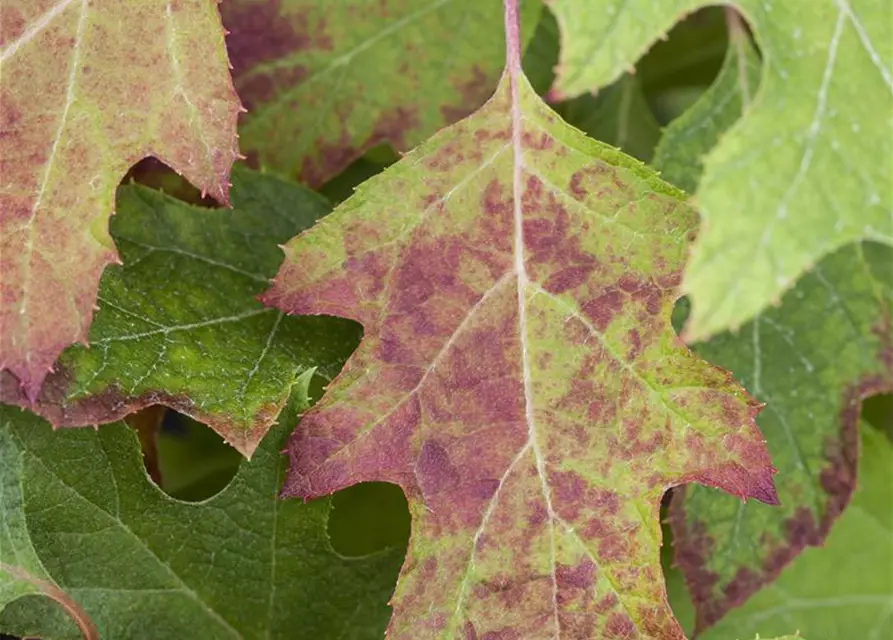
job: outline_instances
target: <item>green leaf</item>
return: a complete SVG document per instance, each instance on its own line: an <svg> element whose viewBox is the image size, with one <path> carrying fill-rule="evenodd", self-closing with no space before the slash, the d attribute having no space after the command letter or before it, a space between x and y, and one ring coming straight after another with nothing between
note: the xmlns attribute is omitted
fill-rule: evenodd
<svg viewBox="0 0 893 640"><path fill-rule="evenodd" d="M3 97L0 123L0 265L0 370L7 369L19 379L28 397L35 398L51 365L66 346L85 340L92 317L100 275L107 264L117 262L115 248L106 227L117 185L130 166L150 154L163 160L220 201L226 202L230 168L236 155L235 124L240 107L229 74L222 30L216 4L201 0L181 0L172 4L148 0L59 1L3 0L3 37L0 49L0 93Z"/></svg>
<svg viewBox="0 0 893 640"><path fill-rule="evenodd" d="M283 438L305 401L310 373L304 374L279 426L266 437L251 462L244 461L234 479L222 492L204 503L184 503L164 495L146 476L135 434L121 422L97 430L70 430L54 433L42 420L10 408L0 409L0 447L20 460L18 484L24 500L11 503L3 492L2 517L25 521L30 543L50 577L95 625L100 637L118 640L145 638L148 629L153 640L192 638L214 640L229 638L380 638L388 613L387 601L401 558L394 550L359 558L344 559L331 549L325 530L331 507L328 500L307 504L277 499L286 460L279 455ZM26 629L47 639L66 635L35 616L34 610L19 607L0 616L0 629L21 633Z"/></svg>
<svg viewBox="0 0 893 640"><path fill-rule="evenodd" d="M729 369L757 399L768 404L757 419L779 473L776 480L781 506L773 509L742 503L694 486L676 494L671 509L677 562L684 572L695 602L698 630L706 628L778 576L779 572L808 545L821 545L848 503L856 485L857 427L861 400L875 393L893 391L893 363L890 358L890 325L893 252L887 246L853 244L825 258L786 295L779 308L764 311L736 335L724 334L697 346L696 353L713 363Z"/></svg>
<svg viewBox="0 0 893 640"><path fill-rule="evenodd" d="M288 318L276 310L262 306L255 298L276 271L281 254L277 246L328 212L328 204L311 192L271 176L241 170L234 172L233 209L200 209L140 186L122 186L111 231L124 259L124 267L110 270L104 275L99 295L100 308L90 331L90 348L75 346L66 351L38 397L33 409L58 426L108 423L149 404L164 404L208 424L245 455L250 455L284 404L298 372L317 366L322 376L331 378L357 343L361 330L355 324L329 318ZM5 402L28 403L9 376L0 391Z"/></svg>
<svg viewBox="0 0 893 640"><path fill-rule="evenodd" d="M696 487L676 493L671 509L677 562L684 572L694 599L698 631L708 627L771 580L808 545L820 545L849 500L855 485L856 435L859 401L868 395L893 387L893 365L887 359L893 276L884 266L893 260L893 252L878 244L865 246L851 245L824 259L787 294L779 307L763 311L737 334L722 334L695 349L706 360L730 370L756 398L768 404L757 420L779 472L777 483L782 507L769 509L744 504ZM683 188L694 190L701 175L698 159L746 109L758 62L745 34L733 31L726 62L715 83L687 113L671 124L659 146L655 162L664 176Z"/></svg>
<svg viewBox="0 0 893 640"><path fill-rule="evenodd" d="M781 296L816 262L845 244L864 239L893 244L893 164L893 139L890 134L891 71L893 27L885 0L765 2L761 0L741 0L737 3L754 29L765 62L762 82L751 109L704 160L705 173L696 197L704 222L682 288L692 297L693 314L686 332L693 339L703 339L724 329L739 327ZM551 5L561 26L563 43L557 88L570 97L609 84L681 15L704 3L700 0L669 0L658 5L646 0L606 2L602 10L592 11L582 0L555 0Z"/></svg>
<svg viewBox="0 0 893 640"><path fill-rule="evenodd" d="M287 445L292 462L282 493L311 499L363 481L388 481L404 488L412 515L412 543L393 601L389 638L482 637L630 637L683 638L667 604L659 561L661 496L669 486L695 480L744 496L774 502L769 459L753 422L756 406L725 373L692 356L670 326L670 315L696 216L675 190L638 162L588 138L556 116L533 91L520 69L520 42L508 2L509 64L495 95L478 113L443 131L360 188L334 212L286 246L286 260L264 300L289 312L346 316L364 324L365 338L324 398L302 421Z"/></svg>
<svg viewBox="0 0 893 640"><path fill-rule="evenodd" d="M24 509L22 477L24 463L22 451L8 438L0 436L0 613L12 602L25 600L27 596L44 595L58 603L63 610L70 612L70 617L59 617L57 623L63 627L70 625L80 627L84 638L91 638L95 628L77 604L54 583L42 562L28 532ZM0 421L14 415L12 409L0 409ZM5 425L0 425L0 433L5 434ZM28 599L34 602L43 604L43 600Z"/></svg>
<svg viewBox="0 0 893 640"><path fill-rule="evenodd" d="M769 635L795 628L807 638L822 638L826 640L884 640L893 637L893 587L890 570L893 564L893 445L884 435L863 423L861 427L861 447L858 488L844 514L834 526L823 547L806 550L774 581L762 589L742 606L728 613L716 627L698 635L698 640L723 640L751 635L757 631Z"/></svg>
<svg viewBox="0 0 893 640"><path fill-rule="evenodd" d="M249 111L240 128L240 143L252 162L319 187L371 147L386 141L399 151L409 150L439 129L474 111L492 94L504 61L504 45L501 36L502 15L501 2L469 0L351 0L337 3L314 0L228 0L221 5L225 25L233 32L227 38L236 86ZM542 7L537 0L524 0L523 21L533 26Z"/></svg>

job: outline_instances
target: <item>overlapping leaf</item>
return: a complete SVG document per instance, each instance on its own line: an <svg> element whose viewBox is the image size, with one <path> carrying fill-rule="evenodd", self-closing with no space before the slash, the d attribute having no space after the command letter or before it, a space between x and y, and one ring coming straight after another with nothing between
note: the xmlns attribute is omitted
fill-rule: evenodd
<svg viewBox="0 0 893 640"><path fill-rule="evenodd" d="M235 155L235 126L239 105L229 75L217 4L203 0L163 2L156 0L3 0L0 53L0 234L0 370L8 369L19 378L28 396L35 397L53 361L66 346L86 338L102 269L118 259L106 228L117 184L131 165L146 155L155 155L223 202L227 197L228 174Z"/></svg>
<svg viewBox="0 0 893 640"><path fill-rule="evenodd" d="M861 399L876 392L893 391L893 364L889 320L893 305L893 277L888 266L893 263L893 250L878 244L854 245L837 251L812 269L784 299L780 308L762 312L736 336L724 334L698 346L697 354L731 370L757 398L768 404L757 420L779 472L777 483L781 506L773 510L744 504L694 487L674 496L673 517L675 556L685 574L696 605L698 628L707 627L770 581L807 545L822 545L856 488L857 426ZM834 586L826 586L826 593L834 593Z"/></svg>
<svg viewBox="0 0 893 640"><path fill-rule="evenodd" d="M731 611L713 628L698 636L699 640L724 640L752 635L756 631L767 635L795 628L807 638L823 638L827 640L885 640L893 636L893 549L893 445L882 433L863 423L862 427L857 489L849 505L821 548L807 549L786 568L777 579L767 585L742 606Z"/></svg>
<svg viewBox="0 0 893 640"><path fill-rule="evenodd" d="M387 601L399 563L399 555L391 550L360 558L342 558L331 549L325 529L331 505L327 500L308 505L276 499L286 461L278 452L299 407L306 405L307 372L296 387L294 397L281 422L264 440L251 462L244 462L228 488L204 503L184 503L168 497L147 479L135 435L122 423L107 425L98 430L71 430L53 433L45 422L10 407L0 409L0 453L21 470L11 495L4 491L0 505L0 532L15 526L22 545L0 548L4 565L0 571L0 586L9 580L8 565L20 561L22 548L93 624L99 637L123 640L151 637L155 640L246 638L347 638L358 640L380 639L388 614ZM0 614L0 630L49 638L71 637L64 618L43 615L47 612L35 598L22 598Z"/></svg>
<svg viewBox="0 0 893 640"><path fill-rule="evenodd" d="M329 318L285 318L283 313L262 306L254 297L264 289L282 259L278 246L328 212L328 204L313 193L270 176L240 169L233 174L232 210L196 208L138 185L120 187L117 214L110 229L125 264L104 274L99 296L99 310L90 331L90 347L73 346L63 354L33 408L59 427L107 423L143 406L160 402L208 423L244 454L249 456L285 403L297 373L316 366L324 376L332 377L359 340L360 330L355 324ZM0 382L0 396L7 402L29 404L10 375Z"/></svg>
<svg viewBox="0 0 893 640"><path fill-rule="evenodd" d="M389 638L482 637L498 633L532 638L683 637L667 605L658 556L660 498L668 486L693 480L773 503L775 499L768 456L753 422L756 406L724 372L694 358L673 332L669 318L696 216L677 192L635 161L584 136L561 121L531 90L514 56L495 95L478 113L441 133L372 180L313 229L288 244L285 263L264 300L292 313L336 315L355 319L365 326L365 338L319 406L305 416L289 443L291 465L283 493L309 499L361 481L384 480L399 484L408 496L414 521L411 546L394 599Z"/></svg>
<svg viewBox="0 0 893 640"><path fill-rule="evenodd" d="M258 164L318 187L375 144L388 142L401 152L410 149L441 128L474 111L491 95L504 61L504 45L501 37L502 7L498 0L402 0L327 2L312 0L229 0L221 5L225 24L232 33L227 39L237 88L249 111L240 130L242 149ZM522 2L525 19L533 25L542 5L536 0Z"/></svg>
<svg viewBox="0 0 893 640"><path fill-rule="evenodd" d="M765 61L762 84L750 111L704 160L705 172L696 199L705 221L682 287L692 297L693 313L687 332L695 340L741 325L780 297L812 265L841 246L863 238L893 244L893 183L890 179L893 150L889 116L893 93L893 28L889 4L883 0L803 0L780 2L740 0L737 4L753 26ZM551 0L563 33L562 56L557 87L563 94L576 95L609 83L639 56L644 49L683 14L705 3L698 0L676 0L664 2L610 0L597 12L579 0Z"/></svg>
<svg viewBox="0 0 893 640"><path fill-rule="evenodd" d="M855 486L857 427L860 400L866 395L893 388L889 319L893 310L892 252L880 245L851 245L826 258L784 298L779 308L763 311L738 334L723 334L697 347L699 355L732 371L758 399L769 404L757 419L780 473L778 483L781 508L768 509L752 504L745 505L696 487L675 495L673 504L674 546L695 602L698 629L711 625L774 578L805 546L821 544L849 500ZM733 35L726 62L714 85L693 108L668 128L654 160L667 179L687 189L695 189L700 175L699 158L747 107L759 64L745 34L738 32Z"/></svg>

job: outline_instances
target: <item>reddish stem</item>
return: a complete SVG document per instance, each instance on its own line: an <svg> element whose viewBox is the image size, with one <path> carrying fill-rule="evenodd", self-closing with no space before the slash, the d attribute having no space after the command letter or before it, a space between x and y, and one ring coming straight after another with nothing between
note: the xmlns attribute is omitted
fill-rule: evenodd
<svg viewBox="0 0 893 640"><path fill-rule="evenodd" d="M506 47L506 63L508 71L513 77L521 70L521 44L518 14L518 0L504 0L505 29Z"/></svg>

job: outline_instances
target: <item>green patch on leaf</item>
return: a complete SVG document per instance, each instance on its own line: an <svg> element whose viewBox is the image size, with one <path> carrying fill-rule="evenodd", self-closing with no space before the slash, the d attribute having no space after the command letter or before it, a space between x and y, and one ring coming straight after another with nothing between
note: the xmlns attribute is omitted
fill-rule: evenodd
<svg viewBox="0 0 893 640"><path fill-rule="evenodd" d="M314 366L325 379L332 379L362 334L355 324L331 318L289 318L279 311L263 306L255 299L275 272L281 257L278 245L307 227L328 211L328 204L313 193L273 177L241 169L233 174L232 209L201 209L140 186L122 186L111 231L125 264L104 274L99 294L100 307L90 330L90 347L74 346L65 352L32 408L59 427L108 423L149 404L163 404L208 424L245 455L250 455L285 403L297 374ZM3 380L3 401L28 404L10 375Z"/></svg>
<svg viewBox="0 0 893 640"><path fill-rule="evenodd" d="M11 561L40 562L47 575L98 631L98 637L123 640L150 637L156 640L247 638L340 638L379 640L388 616L387 602L400 561L399 551L390 550L359 558L343 558L332 550L325 530L331 507L329 500L307 504L277 499L286 461L278 454L286 431L305 404L309 373L303 375L279 426L270 431L250 462L244 461L232 482L221 493L202 503L183 503L162 493L146 476L135 434L121 422L98 429L55 432L42 420L8 407L0 409L0 452L18 459L19 500L4 491L0 505L3 524L14 523L25 556L2 549L4 566ZM41 618L37 600L27 598L0 614L0 630L48 638L71 637L59 617ZM0 570L0 590L10 574Z"/></svg>
<svg viewBox="0 0 893 640"><path fill-rule="evenodd" d="M643 161L649 161L660 138L660 129L649 107L639 78L632 74L626 74L618 80L595 95L586 94L573 99L551 105L564 120L597 140L610 144ZM557 63L559 48L559 33L556 21L551 11L544 11L535 31L533 38L524 55L523 66L533 88L539 94L546 93L554 79L553 67Z"/></svg>

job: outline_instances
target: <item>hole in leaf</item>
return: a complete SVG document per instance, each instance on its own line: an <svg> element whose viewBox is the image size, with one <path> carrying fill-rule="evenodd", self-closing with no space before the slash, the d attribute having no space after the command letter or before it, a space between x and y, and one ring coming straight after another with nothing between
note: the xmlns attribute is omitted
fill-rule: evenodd
<svg viewBox="0 0 893 640"><path fill-rule="evenodd" d="M405 548L409 540L410 528L410 516L406 499L401 489L395 485L386 483L363 483L348 488L335 494L332 500L333 506L328 523L328 534L333 548L342 555L352 557L367 555L388 548Z"/></svg>
<svg viewBox="0 0 893 640"><path fill-rule="evenodd" d="M223 441L222 437L205 425L175 411L159 405L155 405L129 416L126 421L138 433L148 473L162 490L172 497L187 501L200 501L210 498L224 488L235 474L243 458L237 451Z"/></svg>
<svg viewBox="0 0 893 640"><path fill-rule="evenodd" d="M889 440L893 441L893 394L878 394L863 400L861 414L861 418L886 435Z"/></svg>

